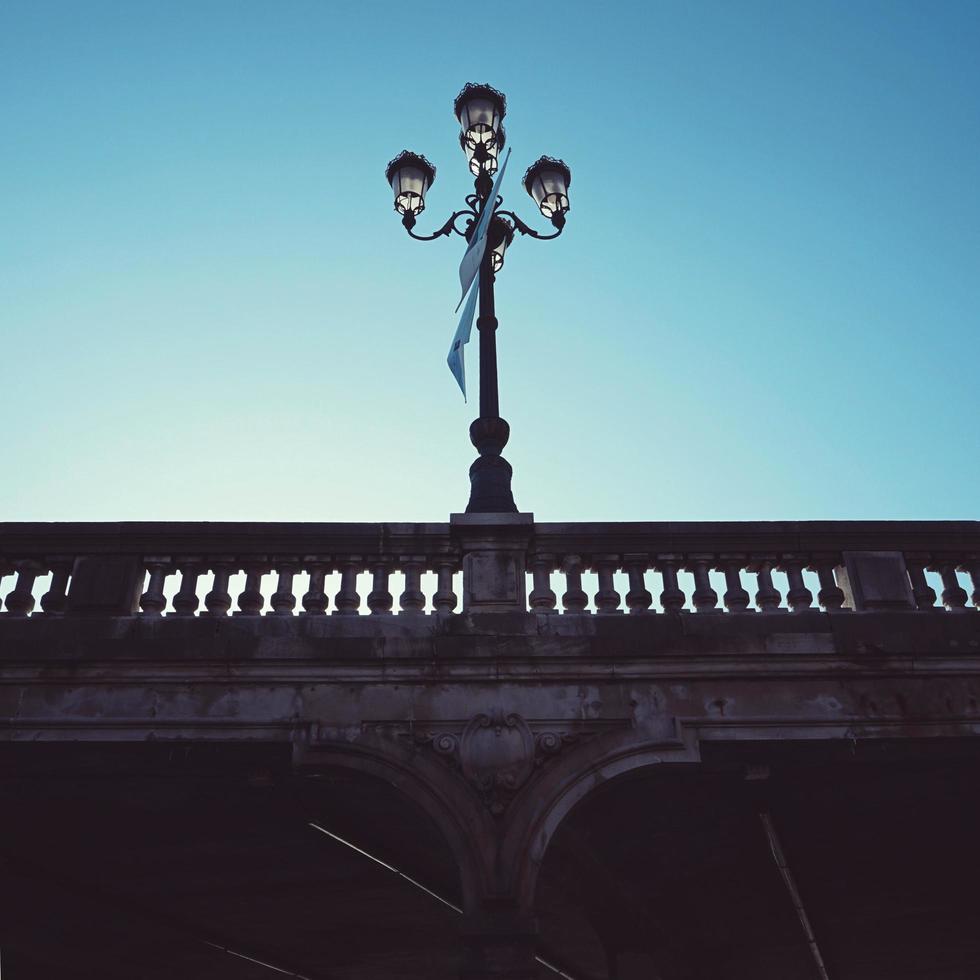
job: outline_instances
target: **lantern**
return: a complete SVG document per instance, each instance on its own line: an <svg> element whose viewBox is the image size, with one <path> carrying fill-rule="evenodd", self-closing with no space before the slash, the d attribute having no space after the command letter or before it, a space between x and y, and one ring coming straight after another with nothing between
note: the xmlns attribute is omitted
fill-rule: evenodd
<svg viewBox="0 0 980 980"><path fill-rule="evenodd" d="M567 190L570 183L570 170L564 162L550 157L543 156L530 167L525 174L524 183L526 190L533 199L544 217L560 221L569 209Z"/></svg>
<svg viewBox="0 0 980 980"><path fill-rule="evenodd" d="M475 177L483 173L491 176L495 174L498 168L498 156L506 141L505 128L501 125L496 138L490 142L476 143L472 145L466 140L465 134L461 132L459 137L460 145L466 154L470 171Z"/></svg>
<svg viewBox="0 0 980 980"><path fill-rule="evenodd" d="M494 143L500 134L502 121L506 111L506 100L504 95L488 85L467 83L454 101L454 113L460 123L462 137L467 144L474 147L479 143Z"/></svg>
<svg viewBox="0 0 980 980"><path fill-rule="evenodd" d="M498 272L503 268L505 251L513 241L515 229L513 223L507 219L496 215L492 220L489 232L492 247L491 258L491 266L494 273Z"/></svg>
<svg viewBox="0 0 980 980"><path fill-rule="evenodd" d="M406 150L393 159L386 168L386 178L390 185L394 194L394 207L400 214L416 216L425 209L425 194L434 181L436 173L435 168L425 157Z"/></svg>

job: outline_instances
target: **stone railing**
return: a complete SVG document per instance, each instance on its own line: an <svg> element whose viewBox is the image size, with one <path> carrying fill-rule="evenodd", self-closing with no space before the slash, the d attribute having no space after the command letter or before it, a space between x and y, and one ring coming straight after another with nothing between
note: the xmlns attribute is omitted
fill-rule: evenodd
<svg viewBox="0 0 980 980"><path fill-rule="evenodd" d="M824 610L939 610L975 612L980 604L980 522L769 522L535 524L531 514L454 516L448 524L239 524L177 523L85 524L0 524L0 616L211 616L434 615L444 619L457 611L457 588L462 588L462 612L529 612L546 615L689 613L799 613L818 606Z"/></svg>
<svg viewBox="0 0 980 980"><path fill-rule="evenodd" d="M400 572L403 586L397 594L398 610L403 614L420 614L428 602L437 613L450 614L457 605L452 579L458 568L458 553L451 544L447 525L405 524L281 524L135 523L127 524L0 524L0 594L6 616L24 617L38 605L43 614L178 616L326 615L391 614L396 602L388 586L393 572ZM358 591L358 577L366 572L372 580L364 601ZM424 574L435 578L435 588L426 596L421 587ZM16 572L16 585L4 595L3 577ZM43 593L37 583L42 576L46 578Z"/></svg>
<svg viewBox="0 0 980 980"><path fill-rule="evenodd" d="M583 571L593 572L598 584L592 600L597 614L668 612L730 612L802 612L818 604L824 611L886 609L936 609L937 593L929 580L936 582L944 607L953 613L980 606L980 522L695 522L687 523L537 524L528 562L534 581L529 597L531 610L548 613L557 611L558 598L551 586L551 574L557 570L564 578L563 613L585 612L589 598L582 586ZM616 585L616 576L625 577L622 596ZM963 587L972 578L972 597ZM681 586L681 575L688 577L687 589Z"/></svg>

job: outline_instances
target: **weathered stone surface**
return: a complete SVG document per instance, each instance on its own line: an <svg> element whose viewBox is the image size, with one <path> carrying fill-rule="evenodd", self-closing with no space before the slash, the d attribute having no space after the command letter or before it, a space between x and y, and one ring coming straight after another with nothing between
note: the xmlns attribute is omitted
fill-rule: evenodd
<svg viewBox="0 0 980 980"><path fill-rule="evenodd" d="M861 552L846 550L843 554L844 563L840 573L840 585L845 597L845 602L857 611L885 609L915 609L915 603L902 552L875 551Z"/></svg>
<svg viewBox="0 0 980 980"><path fill-rule="evenodd" d="M99 754L120 748L154 755L162 743L176 753L220 747L279 753L247 776L251 781L333 779L338 771L382 784L411 802L436 828L457 867L466 946L462 976L518 980L534 976L534 916L538 879L550 843L576 810L621 778L659 769L742 777L742 767L766 773L786 752L803 759L816 747L833 758L863 758L884 746L975 744L980 731L980 619L956 576L976 552L975 525L912 525L534 525L532 515L464 515L445 525L335 525L279 527L142 526L97 534L77 525L68 533L0 529L0 552L20 569L13 603L0 618L0 759L38 760L46 747ZM46 567L55 571L42 614L30 615L33 577ZM958 615L931 608L924 568L941 568L946 606ZM583 869L618 917L627 914L601 882L602 868ZM245 600L231 616L230 575L246 572ZM65 605L60 602L66 555L77 555ZM167 577L181 569L180 600L167 605ZM426 614L425 572L438 579L433 614ZM463 614L454 614L453 574L462 568ZM262 576L270 573L272 613L263 616ZM364 616L357 578L370 570L371 579ZM404 574L396 615L390 575ZM145 571L150 573L141 615L134 614ZM615 922L594 927L616 947ZM723 570L725 613L719 608L716 569ZM337 572L339 591L328 597L326 575ZM526 569L536 576L529 612ZM615 575L629 575L625 604ZM745 573L758 576L751 590L741 584ZM560 589L551 587L554 570L565 577ZM199 592L208 614L195 616Z"/></svg>
<svg viewBox="0 0 980 980"><path fill-rule="evenodd" d="M533 514L473 514L452 514L450 524L451 533L462 554L464 590L463 595L463 612L502 612L523 611L527 608L526 591L526 553L533 527Z"/></svg>
<svg viewBox="0 0 980 980"><path fill-rule="evenodd" d="M67 613L71 615L94 616L121 616L132 615L137 611L144 578L143 564L135 557L100 557L79 557L74 564L67 599Z"/></svg>

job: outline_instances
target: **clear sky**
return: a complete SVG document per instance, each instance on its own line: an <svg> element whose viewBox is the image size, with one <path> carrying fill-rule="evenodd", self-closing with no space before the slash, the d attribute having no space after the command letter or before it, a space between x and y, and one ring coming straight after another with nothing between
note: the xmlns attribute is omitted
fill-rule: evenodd
<svg viewBox="0 0 980 980"><path fill-rule="evenodd" d="M568 226L558 242L516 241L497 284L502 415L510 421L516 502L542 520L980 518L980 3L943 0L499 4L177 0L2 0L0 29L0 520L441 520L466 505L475 397L465 406L444 361L454 329L462 239L410 242L393 211L383 168L404 147L427 154L439 171L417 230L436 228L471 187L450 106L464 81L487 81L507 93L511 163L502 194L528 221L547 228L519 184L523 169L542 153L564 157L573 171ZM477 343L466 360L476 388Z"/></svg>

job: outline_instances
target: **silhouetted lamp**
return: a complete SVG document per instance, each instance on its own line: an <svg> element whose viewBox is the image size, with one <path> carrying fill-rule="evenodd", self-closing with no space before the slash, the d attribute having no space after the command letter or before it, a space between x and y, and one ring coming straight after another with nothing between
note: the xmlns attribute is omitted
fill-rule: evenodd
<svg viewBox="0 0 980 980"><path fill-rule="evenodd" d="M513 241L515 229L513 223L502 217L494 216L489 233L492 245L491 262L492 270L495 274L503 268L505 251Z"/></svg>
<svg viewBox="0 0 980 980"><path fill-rule="evenodd" d="M396 211L403 215L418 216L425 208L425 194L434 181L436 172L434 167L425 157L406 150L401 153L387 165L386 176L394 194L394 206Z"/></svg>
<svg viewBox="0 0 980 980"><path fill-rule="evenodd" d="M430 241L457 234L469 243L462 268L470 269L464 285L478 290L479 311L475 325L479 334L479 417L470 425L470 438L480 455L470 467L470 498L465 512L490 514L517 513L511 489L512 468L501 453L509 441L509 425L500 415L497 373L495 283L516 233L543 241L561 236L569 207L568 194L571 173L564 162L544 155L525 173L524 184L539 210L554 226L545 234L533 229L512 210L504 210L501 188L494 189L494 175L499 176L506 157L501 155L506 139L503 123L506 112L505 95L488 85L467 83L453 102L453 111L460 125L459 142L474 180L474 192L464 198L465 206L451 213L442 226L429 234L415 233L416 217L424 210L426 194L435 177L435 168L421 155L404 151L387 165L386 178L394 194L395 207L409 236L418 241ZM457 335L447 360L465 394L465 380L458 368L462 342ZM486 234L486 242L476 253L474 238L477 228ZM477 269L468 265L477 254ZM478 277L475 287L470 285L474 274Z"/></svg>
<svg viewBox="0 0 980 980"><path fill-rule="evenodd" d="M468 141L465 134L461 132L459 138L460 145L466 155L471 173L476 177L480 176L481 172L492 176L497 172L499 154L506 142L505 128L501 125L495 139L488 142L472 143Z"/></svg>
<svg viewBox="0 0 980 980"><path fill-rule="evenodd" d="M454 112L461 126L461 133L466 143L474 147L478 144L495 142L501 130L501 126L506 110L506 100L503 94L488 85L467 83L454 101Z"/></svg>
<svg viewBox="0 0 980 980"><path fill-rule="evenodd" d="M539 208L543 216L550 219L557 228L564 224L564 215L570 208L567 194L570 181L570 170L564 162L547 156L543 156L529 167L524 177L524 184L527 191Z"/></svg>

